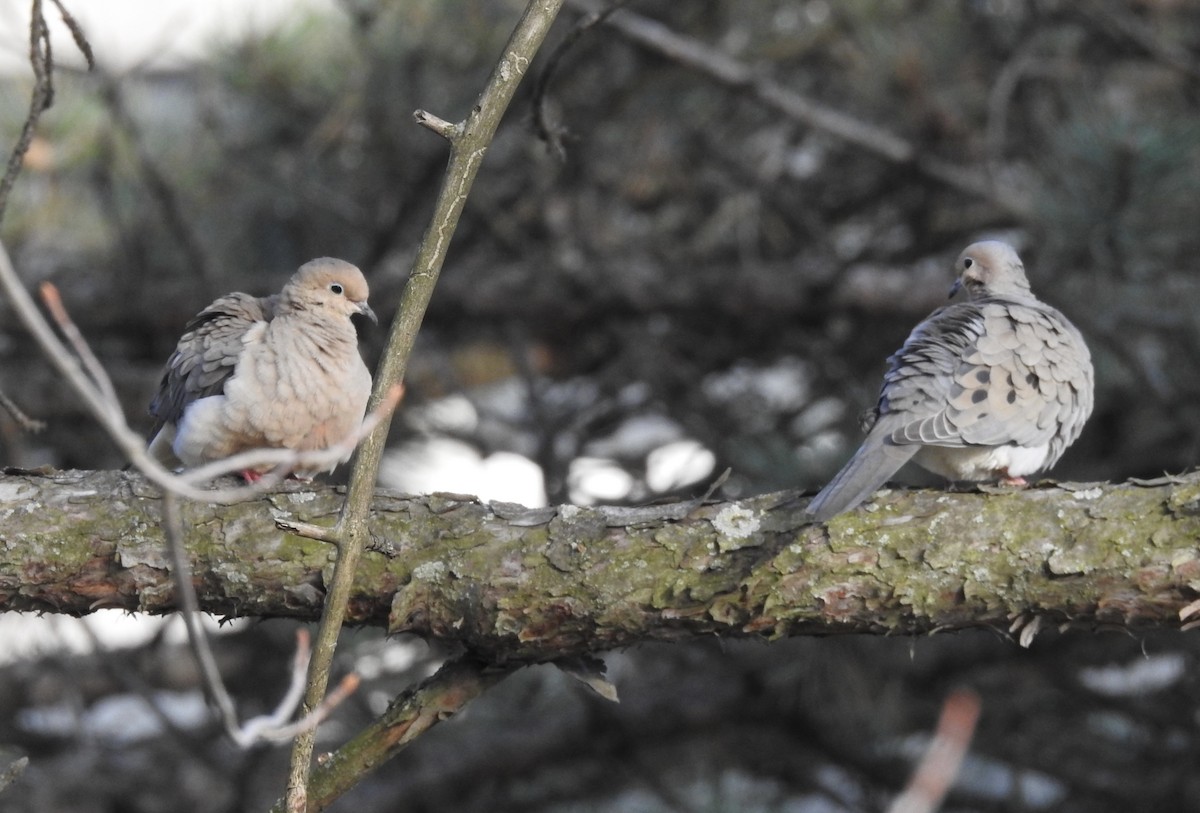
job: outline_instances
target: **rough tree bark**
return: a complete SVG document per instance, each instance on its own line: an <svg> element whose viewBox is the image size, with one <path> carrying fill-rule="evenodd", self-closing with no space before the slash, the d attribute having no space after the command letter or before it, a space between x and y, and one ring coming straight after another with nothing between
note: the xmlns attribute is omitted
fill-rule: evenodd
<svg viewBox="0 0 1200 813"><path fill-rule="evenodd" d="M1015 620L1074 624L1175 625L1200 593L1200 474L1143 484L1054 486L988 493L895 491L824 526L807 523L803 498L784 493L719 504L682 503L641 508L528 508L445 494L416 497L376 492L369 525L379 550L363 557L350 604L349 621L459 642L478 657L495 663L549 660L652 640L678 640L701 635L778 636L851 632L914 633L988 625L1010 628ZM82 614L104 606L158 613L173 610L173 592L159 524L157 490L132 473L67 471L0 476L0 610L31 610ZM312 521L335 517L341 499L336 488L291 484L255 502L228 506L193 504L184 506L187 539L202 607L220 615L318 617L333 554L330 546L280 531L275 522L300 514Z"/></svg>

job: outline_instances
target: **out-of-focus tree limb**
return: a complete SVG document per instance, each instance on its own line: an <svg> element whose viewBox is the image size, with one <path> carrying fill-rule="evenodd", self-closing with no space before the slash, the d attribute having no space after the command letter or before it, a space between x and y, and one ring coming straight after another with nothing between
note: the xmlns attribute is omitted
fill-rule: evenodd
<svg viewBox="0 0 1200 813"><path fill-rule="evenodd" d="M605 23L636 44L731 87L738 88L790 118L893 163L910 164L925 176L972 196L987 199L1016 214L1026 214L1022 205L981 174L922 152L915 144L883 128L806 97L764 75L752 66L731 57L712 46L673 30L657 21L623 9L605 18ZM567 0L567 5L575 10L594 15L604 13L604 4L590 0Z"/></svg>
<svg viewBox="0 0 1200 813"><path fill-rule="evenodd" d="M1009 628L1036 619L1038 624L1180 625L1179 613L1200 594L1200 474L1145 485L1054 486L985 494L897 490L824 526L807 524L803 499L777 494L735 502L626 508L531 509L452 495L405 497L379 492L372 503L370 533L393 547L397 555L365 554L350 598L348 620L462 643L476 655L494 662L543 660L619 647L645 640L679 640L699 635L778 636L843 632L914 633L988 625ZM114 472L59 472L0 476L0 608L81 613L104 606L163 613L175 608L159 524L157 491L138 475ZM244 505L183 505L186 538L202 609L226 615L318 617L331 564L330 546L279 531L275 521L300 514L317 522L335 517L341 500L335 488L293 486Z"/></svg>
<svg viewBox="0 0 1200 813"><path fill-rule="evenodd" d="M22 411L18 405L0 389L0 408L4 409L18 426L25 432L39 432L45 429L46 426L45 422L31 418Z"/></svg>
<svg viewBox="0 0 1200 813"><path fill-rule="evenodd" d="M367 774L392 757L432 727L454 715L474 699L519 668L519 664L493 667L470 658L461 658L445 664L432 676L398 695L378 719L333 753L320 758L311 775L308 800L310 809L321 810L360 781ZM283 812L278 805L274 810Z"/></svg>

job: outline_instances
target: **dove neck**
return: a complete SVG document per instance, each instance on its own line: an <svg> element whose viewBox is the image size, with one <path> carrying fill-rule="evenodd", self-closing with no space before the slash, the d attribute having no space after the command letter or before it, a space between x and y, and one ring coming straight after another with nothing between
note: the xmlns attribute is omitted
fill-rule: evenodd
<svg viewBox="0 0 1200 813"><path fill-rule="evenodd" d="M1014 285L990 288L977 297L973 297L969 300L981 305L991 302L1000 303L1016 303L1021 305L1039 308L1044 306L1028 287L1022 288Z"/></svg>
<svg viewBox="0 0 1200 813"><path fill-rule="evenodd" d="M353 324L348 317L319 319L307 309L299 308L278 313L274 319L268 323L268 330L274 333L288 333L290 341L300 344L310 343L315 346L327 348L342 346L352 350L357 348L357 334Z"/></svg>

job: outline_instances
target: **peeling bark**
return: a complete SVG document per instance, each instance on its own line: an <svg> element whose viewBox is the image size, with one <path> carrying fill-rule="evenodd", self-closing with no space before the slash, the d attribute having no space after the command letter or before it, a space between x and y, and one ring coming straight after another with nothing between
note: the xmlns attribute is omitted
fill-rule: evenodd
<svg viewBox="0 0 1200 813"><path fill-rule="evenodd" d="M823 526L808 523L802 498L786 493L704 505L696 502L638 508L529 508L444 494L414 497L379 491L374 500L370 529L382 551L364 555L350 607L349 621L458 642L490 661L549 659L652 640L676 640L704 634L769 637L850 632L916 633L983 625L1010 627L1015 619L1054 623L1177 626L1180 611L1200 594L1200 474L1143 484L1052 486L978 493L893 491ZM67 471L0 475L0 609L83 614L105 606L160 614L173 610L173 591L159 523L157 491L135 473ZM333 556L330 546L279 531L274 520L332 521L342 499L334 487L293 483L254 502L229 506L187 503L183 513L201 607L217 615L317 618Z"/></svg>

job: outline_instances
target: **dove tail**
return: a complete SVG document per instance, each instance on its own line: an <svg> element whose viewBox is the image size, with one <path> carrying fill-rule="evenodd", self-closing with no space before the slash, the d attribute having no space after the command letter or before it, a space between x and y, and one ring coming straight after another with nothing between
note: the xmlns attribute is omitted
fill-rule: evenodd
<svg viewBox="0 0 1200 813"><path fill-rule="evenodd" d="M854 456L807 506L806 510L816 521L823 522L857 505L881 486L921 448L917 444L895 445L878 436L868 436Z"/></svg>

